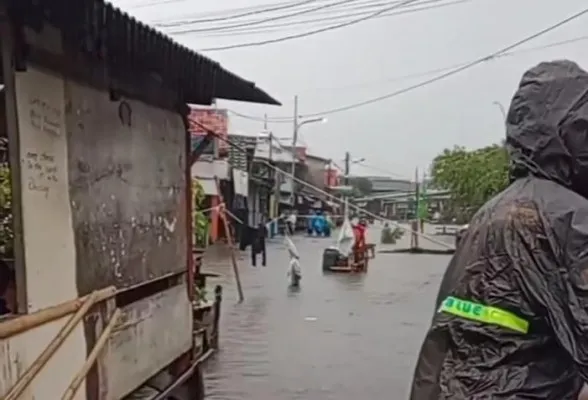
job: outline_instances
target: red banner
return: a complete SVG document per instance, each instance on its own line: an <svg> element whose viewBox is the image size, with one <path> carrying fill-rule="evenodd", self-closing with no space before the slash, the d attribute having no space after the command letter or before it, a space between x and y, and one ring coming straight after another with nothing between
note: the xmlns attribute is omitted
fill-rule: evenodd
<svg viewBox="0 0 588 400"><path fill-rule="evenodd" d="M333 168L327 168L325 171L325 184L328 188L329 187L339 186L339 175L337 169Z"/></svg>

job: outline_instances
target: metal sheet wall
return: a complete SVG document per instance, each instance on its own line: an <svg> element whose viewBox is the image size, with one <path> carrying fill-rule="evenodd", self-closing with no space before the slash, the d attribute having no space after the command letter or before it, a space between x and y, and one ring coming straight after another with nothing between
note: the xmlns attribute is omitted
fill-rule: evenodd
<svg viewBox="0 0 588 400"><path fill-rule="evenodd" d="M77 258L77 283L80 296L114 283L117 287L126 287L186 268L186 228L185 184L186 150L185 129L180 115L171 111L160 109L141 102L127 99L112 102L108 93L71 82L66 83L67 120L69 151L68 155L71 199Z"/></svg>

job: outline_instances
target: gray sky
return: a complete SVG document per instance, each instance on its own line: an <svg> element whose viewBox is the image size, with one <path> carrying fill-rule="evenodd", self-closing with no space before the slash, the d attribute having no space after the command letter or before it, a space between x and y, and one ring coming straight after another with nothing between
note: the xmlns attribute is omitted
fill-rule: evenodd
<svg viewBox="0 0 588 400"><path fill-rule="evenodd" d="M293 113L293 96L299 95L299 114L315 113L380 96L429 78L435 74L407 79L397 78L458 64L484 56L545 28L585 8L586 0L469 0L460 4L397 16L373 19L348 27L307 37L264 46L203 53L218 61L226 68L257 84L283 103L282 108L231 102L219 102L219 106L252 116L291 117ZM308 124L301 129L302 141L308 145L311 153L333 159L341 165L345 151L350 151L353 157L365 159L370 168L354 165L352 173L412 177L415 167L426 168L434 156L447 147L458 145L475 148L499 141L504 136L503 119L496 100L506 107L523 71L541 61L568 57L588 69L588 39L560 46L521 53L491 61L447 79L387 100L328 116L327 124ZM294 0L218 0L207 2L191 0L114 0L115 5L146 22L172 22L184 19L210 17L208 13L258 5L275 5ZM171 37L195 50L231 44L265 40L316 29L345 20L315 25L286 26L273 31L254 34L237 33L231 36L211 36L210 32L193 32ZM520 47L534 47L588 35L588 15ZM230 132L254 135L263 128L263 123L232 116ZM291 136L292 123L270 123L270 129L279 136ZM180 29L202 28L241 23L244 19L185 26ZM263 19L297 11L300 7L247 18ZM317 18L334 15L336 7L326 14L306 14L304 18ZM275 24L303 20L300 16L268 23ZM312 6L331 3L338 0L317 0ZM385 6L388 0L372 0ZM358 5L370 0L356 0Z"/></svg>

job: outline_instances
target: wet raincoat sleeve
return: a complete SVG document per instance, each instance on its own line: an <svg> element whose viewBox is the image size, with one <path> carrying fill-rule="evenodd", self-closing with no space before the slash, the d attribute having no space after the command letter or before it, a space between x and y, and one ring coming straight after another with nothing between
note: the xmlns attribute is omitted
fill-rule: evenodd
<svg viewBox="0 0 588 400"><path fill-rule="evenodd" d="M450 338L447 331L443 330L431 330L427 332L418 357L410 395L410 400L438 400L440 392L439 389L439 376L444 358L448 350L448 342ZM452 283L456 278L455 256L450 262L443 276L434 306L433 320L442 302L450 293Z"/></svg>
<svg viewBox="0 0 588 400"><path fill-rule="evenodd" d="M569 198L565 201L557 201L548 205L560 211L561 215L552 214L543 219L544 225L541 233L535 232L536 239L526 244L533 243L532 248L522 252L530 258L520 256L521 249L509 249L508 251L519 251L519 259L514 260L513 267L519 271L519 278L524 287L526 301L533 305L536 314L530 316L532 328L549 337L554 338L557 344L571 359L574 370L569 373L578 375L574 385L578 391L580 382L588 382L588 207ZM467 246L457 252L450 262L443 276L434 306L432 328L428 330L422 345L417 362L409 400L437 400L442 399L440 381L444 361L454 342L448 325L442 322L452 318L437 312L443 300L459 291L464 274L463 258L468 256L461 253L472 247ZM519 222L512 229L522 236L530 236L533 229L529 229L524 222ZM523 378L539 388L541 382L533 382L533 376L528 376ZM555 363L560 362L556 357L550 361ZM547 392L543 398L552 399ZM489 394L495 389L489 388ZM549 382L555 386L557 382Z"/></svg>

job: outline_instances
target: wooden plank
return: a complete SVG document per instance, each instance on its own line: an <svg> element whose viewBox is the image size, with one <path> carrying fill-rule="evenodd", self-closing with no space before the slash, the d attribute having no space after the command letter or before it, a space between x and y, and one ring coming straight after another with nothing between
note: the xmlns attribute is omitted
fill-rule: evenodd
<svg viewBox="0 0 588 400"><path fill-rule="evenodd" d="M328 271L339 272L352 272L353 270L352 268L348 267L338 267L332 266L334 267L329 267Z"/></svg>
<svg viewBox="0 0 588 400"><path fill-rule="evenodd" d="M103 354L99 361L101 374L100 381L104 388L102 400L117 400L121 399L191 348L193 324L191 303L188 298L186 282L122 308L121 325L115 329Z"/></svg>

